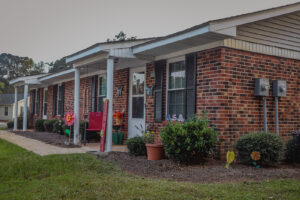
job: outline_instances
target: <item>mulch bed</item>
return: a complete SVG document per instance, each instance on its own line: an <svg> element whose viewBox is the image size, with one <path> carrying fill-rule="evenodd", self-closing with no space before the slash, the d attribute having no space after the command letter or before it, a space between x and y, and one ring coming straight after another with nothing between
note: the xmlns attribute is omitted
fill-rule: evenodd
<svg viewBox="0 0 300 200"><path fill-rule="evenodd" d="M10 131L13 133L17 135L18 135L33 139L49 144L61 147L68 148L77 148L81 146L71 144L69 145L68 145L64 143L69 141L69 139L67 136L58 134L56 133L45 132L29 131ZM72 143L72 138L71 141Z"/></svg>
<svg viewBox="0 0 300 200"><path fill-rule="evenodd" d="M279 165L271 167L257 169L254 167L236 163L231 165L231 169L229 170L225 168L225 162L213 160L209 160L203 165L195 165L189 166L181 165L170 160L166 159L158 161L148 161L146 157L142 156L133 156L127 153L121 152L112 152L105 156L98 156L101 160L108 161L115 163L125 171L129 173L152 178L164 178L179 181L184 181L200 183L211 183L234 182L242 182L246 183L249 181L260 181L265 180L287 178L300 179L300 165L296 166L290 165Z"/></svg>

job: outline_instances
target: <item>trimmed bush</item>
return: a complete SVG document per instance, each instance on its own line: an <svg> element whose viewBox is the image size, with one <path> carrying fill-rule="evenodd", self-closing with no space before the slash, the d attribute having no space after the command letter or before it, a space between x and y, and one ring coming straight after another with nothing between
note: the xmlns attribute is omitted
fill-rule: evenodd
<svg viewBox="0 0 300 200"><path fill-rule="evenodd" d="M45 131L49 132L53 132L53 127L54 123L58 120L54 119L51 119L53 120L45 120L44 123L44 127Z"/></svg>
<svg viewBox="0 0 300 200"><path fill-rule="evenodd" d="M283 148L283 143L282 139L278 136L272 133L260 132L253 132L255 133L250 133L242 136L239 138L235 144L235 148L237 149L238 153L238 158L242 163L249 164L253 163L253 161L251 157L251 152L256 151L260 153L260 158L261 159L256 162L261 165L273 164L279 161L281 152L282 152Z"/></svg>
<svg viewBox="0 0 300 200"><path fill-rule="evenodd" d="M145 143L143 137L135 137L128 139L126 142L126 144L130 154L137 156L145 156L146 154L146 150Z"/></svg>
<svg viewBox="0 0 300 200"><path fill-rule="evenodd" d="M290 139L286 145L285 154L285 158L287 162L292 163L300 163L300 147L297 147L296 142L294 139Z"/></svg>
<svg viewBox="0 0 300 200"><path fill-rule="evenodd" d="M53 124L52 132L62 134L60 135L64 135L64 131L65 129L64 130L65 125L64 127L65 124L63 120L55 120Z"/></svg>
<svg viewBox="0 0 300 200"><path fill-rule="evenodd" d="M17 128L19 129L23 129L23 117L18 117L17 120Z"/></svg>
<svg viewBox="0 0 300 200"><path fill-rule="evenodd" d="M163 143L165 152L168 157L185 164L204 162L207 157L212 153L215 146L217 142L217 133L214 129L209 126L209 122L205 114L200 118L195 117L183 123L170 122L161 132L160 134L162 142Z"/></svg>
<svg viewBox="0 0 300 200"><path fill-rule="evenodd" d="M13 121L9 121L8 123L7 121L7 128L11 129L12 128L14 127L14 122Z"/></svg>
<svg viewBox="0 0 300 200"><path fill-rule="evenodd" d="M46 120L41 119L37 119L35 122L34 129L37 131L45 131L44 125L44 121Z"/></svg>

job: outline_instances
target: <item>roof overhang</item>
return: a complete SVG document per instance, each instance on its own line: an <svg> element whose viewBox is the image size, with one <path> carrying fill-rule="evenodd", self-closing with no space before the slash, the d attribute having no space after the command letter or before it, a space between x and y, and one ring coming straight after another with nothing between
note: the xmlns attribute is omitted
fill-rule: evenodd
<svg viewBox="0 0 300 200"><path fill-rule="evenodd" d="M74 71L76 70L72 69L68 69L70 70L67 70L51 74L47 76L40 78L39 81L43 84L51 84L55 82L57 82L63 79L64 80L70 79L74 77Z"/></svg>
<svg viewBox="0 0 300 200"><path fill-rule="evenodd" d="M31 85L32 86L41 84L41 82L39 80L40 77L43 77L47 75L45 74L41 74L39 75L27 76L23 77L19 77L10 81L9 82L10 85L17 86L27 85Z"/></svg>
<svg viewBox="0 0 300 200"><path fill-rule="evenodd" d="M209 24L206 24L198 26L176 33L161 39L144 44L133 47L133 54L137 56L137 57L142 56L157 56L170 53L188 48L195 46L203 45L208 43L224 39L236 36L236 27L232 27L227 29L212 31Z"/></svg>
<svg viewBox="0 0 300 200"><path fill-rule="evenodd" d="M140 58L143 57L155 57L176 52L179 51L197 46L206 45L206 44L222 40L236 37L237 33L237 27L241 25L249 23L283 15L290 13L296 12L300 10L300 3L293 4L250 13L217 20L210 21L176 33L154 40L141 44L137 45L133 47L133 54Z"/></svg>

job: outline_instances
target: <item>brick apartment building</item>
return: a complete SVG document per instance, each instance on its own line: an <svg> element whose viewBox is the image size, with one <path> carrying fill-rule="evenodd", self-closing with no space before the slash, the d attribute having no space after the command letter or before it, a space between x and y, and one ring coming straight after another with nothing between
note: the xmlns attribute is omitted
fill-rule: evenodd
<svg viewBox="0 0 300 200"><path fill-rule="evenodd" d="M200 116L205 110L211 123L217 129L220 141L220 153L222 158L241 135L254 131L264 130L263 97L254 96L256 78L268 79L271 87L269 94L266 98L267 106L266 118L269 132L275 132L275 102L272 91L274 80L286 80L286 96L279 98L278 108L279 124L279 135L288 140L291 132L300 128L300 3L289 5L247 14L212 21L163 37L121 42L99 43L78 52L67 57L67 63L73 66L72 69L53 74L37 77L35 83L29 83L22 79L15 80L10 83L18 86L27 84L30 88L31 112L35 119L41 118L50 119L59 117L68 111L73 111L78 121L90 112L95 111L101 111L103 98L107 98L114 103L109 107L108 134L107 140L111 140L112 111L125 111L125 131L126 137L132 137L140 134L136 126L146 127L157 132L173 117L179 120L186 120L195 114Z"/></svg>

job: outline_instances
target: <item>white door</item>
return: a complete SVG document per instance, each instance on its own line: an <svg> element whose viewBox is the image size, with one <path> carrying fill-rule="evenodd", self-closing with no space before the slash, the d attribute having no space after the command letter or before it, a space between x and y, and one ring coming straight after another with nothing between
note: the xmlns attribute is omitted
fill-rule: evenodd
<svg viewBox="0 0 300 200"><path fill-rule="evenodd" d="M145 84L146 79L145 78L145 74L146 68L144 67L138 67L140 68L136 68L130 69L130 77L129 81L130 81L129 87L130 85L129 98L129 110L128 131L128 137L131 138L137 136L142 136L142 131L146 130L145 129Z"/></svg>
<svg viewBox="0 0 300 200"><path fill-rule="evenodd" d="M48 105L48 89L46 88L44 88L43 99L43 119L47 119L47 111L48 107L47 109Z"/></svg>

